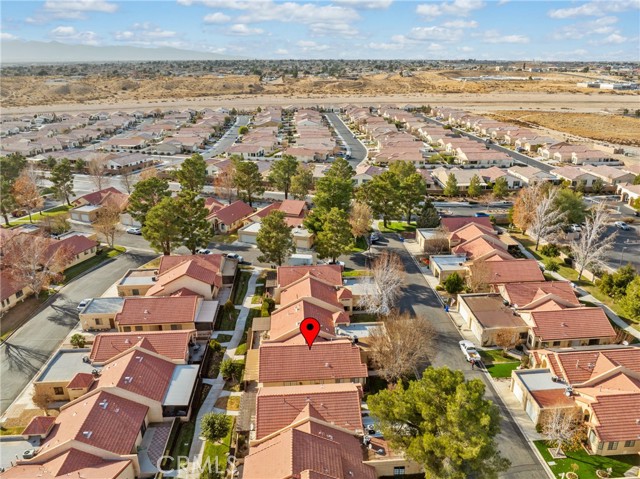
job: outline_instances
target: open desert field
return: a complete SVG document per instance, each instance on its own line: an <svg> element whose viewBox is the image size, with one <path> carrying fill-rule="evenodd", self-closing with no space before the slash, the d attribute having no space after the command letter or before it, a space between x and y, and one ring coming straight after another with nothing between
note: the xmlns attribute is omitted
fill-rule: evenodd
<svg viewBox="0 0 640 479"><path fill-rule="evenodd" d="M117 77L90 77L76 80L37 76L3 78L0 99L7 112L22 111L26 107L65 105L74 106L104 104L133 105L134 109L150 103L252 99L254 104L274 103L270 99L285 98L285 104L304 99L312 99L317 105L319 98L324 103L365 102L364 98L372 98L385 103L388 96L392 102L428 102L431 95L450 97L466 97L490 105L495 94L499 103L504 95L515 95L520 98L519 106L525 104L526 95L541 95L540 99L551 106L562 94L594 100L591 107L595 112L606 104L616 107L620 104L630 104L638 100L634 93L602 92L575 87L576 79L560 75L543 76L541 80L530 80L524 74L521 81L457 81L457 72L419 72L412 76L389 74L367 75L354 80L308 77L296 79L288 77L280 81L269 83L261 82L258 76L235 76L163 77L137 80ZM484 73L473 71L474 75ZM567 108L576 108L570 104ZM580 102L568 101L573 104Z"/></svg>
<svg viewBox="0 0 640 479"><path fill-rule="evenodd" d="M496 111L487 115L498 120L530 127L541 127L556 131L568 133L577 136L622 145L629 145L640 146L640 119L616 114L592 113L552 112L530 111Z"/></svg>

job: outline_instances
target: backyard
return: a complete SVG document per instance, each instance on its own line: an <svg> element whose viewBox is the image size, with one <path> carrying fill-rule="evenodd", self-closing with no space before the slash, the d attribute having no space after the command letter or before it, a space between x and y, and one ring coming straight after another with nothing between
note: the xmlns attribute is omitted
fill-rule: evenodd
<svg viewBox="0 0 640 479"><path fill-rule="evenodd" d="M564 477L563 473L574 472L572 465L575 464L579 467L576 472L580 479L599 479L595 471L602 470L612 469L611 477L623 477L626 471L635 466L640 465L640 456L636 455L618 456L614 456L606 457L602 456L590 455L583 449L576 451L565 451L566 459L556 459L552 458L548 450L549 447L545 441L533 441L536 447L553 472L556 477Z"/></svg>
<svg viewBox="0 0 640 479"><path fill-rule="evenodd" d="M202 465L207 466L207 460L213 470L223 472L227 467L227 457L230 451L232 443L232 436L234 428L234 424L235 420L229 416L229 418L232 422L229 431L225 437L219 441L214 443L207 440L205 443L202 460Z"/></svg>
<svg viewBox="0 0 640 479"><path fill-rule="evenodd" d="M234 304L238 305L242 304L246 295L250 278L252 273L249 271L241 271L240 275L235 286L233 300Z"/></svg>
<svg viewBox="0 0 640 479"><path fill-rule="evenodd" d="M486 368L490 375L495 378L507 378L511 377L511 372L517 368L520 364L520 361L515 360L512 358L507 358L503 356L502 350L480 350L479 352Z"/></svg>

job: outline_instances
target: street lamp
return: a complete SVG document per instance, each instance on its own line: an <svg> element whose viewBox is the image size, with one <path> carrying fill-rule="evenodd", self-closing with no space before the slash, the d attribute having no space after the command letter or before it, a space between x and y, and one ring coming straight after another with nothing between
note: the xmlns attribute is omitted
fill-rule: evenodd
<svg viewBox="0 0 640 479"><path fill-rule="evenodd" d="M622 266L622 262L624 257L624 252L626 248L627 247L622 247L620 261L619 266L620 268Z"/></svg>

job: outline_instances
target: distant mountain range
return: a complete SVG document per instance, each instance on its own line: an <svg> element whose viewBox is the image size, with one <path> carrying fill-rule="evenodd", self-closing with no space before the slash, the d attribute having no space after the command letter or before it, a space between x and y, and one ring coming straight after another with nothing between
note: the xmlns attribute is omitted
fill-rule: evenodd
<svg viewBox="0 0 640 479"><path fill-rule="evenodd" d="M0 41L0 60L2 64L25 63L54 63L87 62L140 61L219 60L232 60L237 58L220 54L177 49L168 47L152 48L146 48L126 46L99 46L63 44L59 42L13 41Z"/></svg>

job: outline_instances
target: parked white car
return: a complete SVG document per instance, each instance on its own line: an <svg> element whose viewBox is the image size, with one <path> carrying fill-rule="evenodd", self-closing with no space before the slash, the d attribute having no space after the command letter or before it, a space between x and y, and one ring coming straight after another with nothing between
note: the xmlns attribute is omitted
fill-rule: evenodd
<svg viewBox="0 0 640 479"><path fill-rule="evenodd" d="M470 362L473 360L477 362L482 360L474 345L471 341L465 340L459 341L459 344L461 349L464 354L467 361Z"/></svg>
<svg viewBox="0 0 640 479"><path fill-rule="evenodd" d="M93 298L87 298L85 299L84 299L79 303L77 307L78 311L82 311L86 306L92 299Z"/></svg>
<svg viewBox="0 0 640 479"><path fill-rule="evenodd" d="M627 231L628 230L632 229L631 228L628 224L622 221L616 221L614 224L616 228Z"/></svg>

